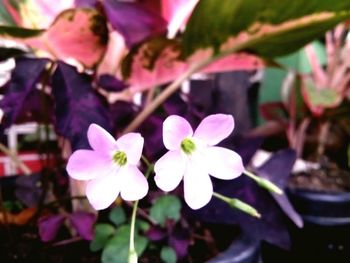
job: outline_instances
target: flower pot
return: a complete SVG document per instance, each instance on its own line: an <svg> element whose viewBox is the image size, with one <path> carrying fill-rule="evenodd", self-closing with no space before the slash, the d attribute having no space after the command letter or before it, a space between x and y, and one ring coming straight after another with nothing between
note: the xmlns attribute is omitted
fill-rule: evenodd
<svg viewBox="0 0 350 263"><path fill-rule="evenodd" d="M244 235L241 235L232 243L228 249L221 253L216 257L207 262L209 263L261 263L260 250L260 242L252 239Z"/></svg>
<svg viewBox="0 0 350 263"><path fill-rule="evenodd" d="M339 192L331 193L309 190L303 190L296 188L293 189L289 188L287 192L291 201L296 209L301 215L304 221L304 228L300 229L293 229L292 234L292 252L295 262L303 262L302 259L313 257L319 258L321 262L333 262L342 263L349 262L350 254L350 192Z"/></svg>

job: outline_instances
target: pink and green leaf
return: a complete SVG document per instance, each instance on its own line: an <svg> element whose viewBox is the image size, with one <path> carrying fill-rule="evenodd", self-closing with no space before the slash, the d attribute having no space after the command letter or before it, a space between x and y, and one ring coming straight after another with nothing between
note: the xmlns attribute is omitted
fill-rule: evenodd
<svg viewBox="0 0 350 263"><path fill-rule="evenodd" d="M105 52L108 40L108 31L105 19L101 14L94 9L82 8L77 9L70 9L61 13L47 30L39 30L0 26L0 35L27 45L35 49L47 52L50 56L60 60L65 60L72 59L90 68L95 66L101 59Z"/></svg>

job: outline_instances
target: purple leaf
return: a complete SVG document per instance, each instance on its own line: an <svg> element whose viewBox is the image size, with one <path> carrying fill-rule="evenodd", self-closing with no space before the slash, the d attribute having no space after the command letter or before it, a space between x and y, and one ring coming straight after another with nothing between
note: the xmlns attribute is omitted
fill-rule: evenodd
<svg viewBox="0 0 350 263"><path fill-rule="evenodd" d="M177 258L181 259L187 255L188 255L188 248L191 242L190 234L188 230L189 229L180 228L178 224L174 229L170 235L168 240L169 246L173 248L177 255Z"/></svg>
<svg viewBox="0 0 350 263"><path fill-rule="evenodd" d="M16 187L15 194L18 199L26 205L26 206L31 207L37 206L38 203L42 193L41 180L40 182L41 176L39 173L35 173L28 176L21 176L16 179Z"/></svg>
<svg viewBox="0 0 350 263"><path fill-rule="evenodd" d="M52 97L42 91L37 89L33 89L27 97L17 118L16 121L20 123L27 122L33 122L33 121L41 123L48 123L53 121L53 106Z"/></svg>
<svg viewBox="0 0 350 263"><path fill-rule="evenodd" d="M135 45L152 36L159 35L165 33L167 25L166 21L160 16L156 13L149 9L139 3L131 2L125 2L113 0L106 0L102 2L109 21L114 29L120 33L125 39L127 46L131 47Z"/></svg>
<svg viewBox="0 0 350 263"><path fill-rule="evenodd" d="M129 102L123 101L118 101L110 105L111 117L112 117L113 129L116 133L121 133L126 126L130 123L137 113L137 107L133 104Z"/></svg>
<svg viewBox="0 0 350 263"><path fill-rule="evenodd" d="M96 0L76 0L74 1L75 7L83 7L94 8L96 5L98 1Z"/></svg>
<svg viewBox="0 0 350 263"><path fill-rule="evenodd" d="M162 136L162 127L164 119L160 117L153 114L143 122L144 123L140 126L139 130L145 139L145 143L144 147L146 156L147 156L152 160L153 160L160 156L164 151L163 141Z"/></svg>
<svg viewBox="0 0 350 263"><path fill-rule="evenodd" d="M276 153L268 160L262 165L256 169L257 174L266 179L270 180L282 189L286 189L287 182L293 167L296 160L296 155L295 151L291 149L286 149L288 150L283 150ZM273 197L278 204L288 217L299 227L303 227L303 222L301 217L295 210L288 199L286 195L282 195L272 194Z"/></svg>
<svg viewBox="0 0 350 263"><path fill-rule="evenodd" d="M51 215L49 216L41 217L38 222L39 232L40 237L43 242L48 242L54 240L58 232L58 231L62 224L65 219L66 218L62 215Z"/></svg>
<svg viewBox="0 0 350 263"><path fill-rule="evenodd" d="M260 219L253 217L235 209L231 208L225 203L215 198L212 199L208 205L194 212L190 210L186 211L190 215L206 222L226 224L238 224L242 229L243 233L247 234L255 239L264 240L277 246L287 249L290 245L290 239L286 223L286 217L277 204L268 192L260 187L253 181L249 178L245 176L240 176L239 178L229 181L224 181L214 180L214 187L215 191L229 197L237 198L255 207L262 216Z"/></svg>
<svg viewBox="0 0 350 263"><path fill-rule="evenodd" d="M124 90L127 86L124 82L118 79L111 75L105 74L104 74L99 77L97 84L99 87L107 91L118 92Z"/></svg>
<svg viewBox="0 0 350 263"><path fill-rule="evenodd" d="M157 226L151 226L149 230L146 232L146 236L152 241L159 241L165 238L167 234L165 230L166 229L161 228Z"/></svg>
<svg viewBox="0 0 350 263"><path fill-rule="evenodd" d="M93 89L89 78L87 75L78 73L75 68L60 61L56 70L53 76L53 92L55 104L56 128L58 133L69 139L71 141L73 149L85 148L89 148L86 133L88 128L91 123L96 123L109 131L111 130L108 110L102 103L96 93Z"/></svg>
<svg viewBox="0 0 350 263"><path fill-rule="evenodd" d="M92 240L94 235L93 226L96 220L96 215L90 213L79 211L80 212L76 212L69 215L69 219L72 225L77 231L80 236L84 239L87 240Z"/></svg>
<svg viewBox="0 0 350 263"><path fill-rule="evenodd" d="M4 112L4 117L2 121L0 131L3 132L3 130L13 124L20 113L22 109L23 105L26 101L28 97L34 89L35 85L38 81L48 62L48 60L44 59L18 58L16 61L16 66L12 73L11 79L7 89L2 100L0 100L0 107Z"/></svg>
<svg viewBox="0 0 350 263"><path fill-rule="evenodd" d="M235 150L242 158L244 165L248 165L254 155L263 143L264 139L263 137L245 137L238 136L232 140L235 146Z"/></svg>

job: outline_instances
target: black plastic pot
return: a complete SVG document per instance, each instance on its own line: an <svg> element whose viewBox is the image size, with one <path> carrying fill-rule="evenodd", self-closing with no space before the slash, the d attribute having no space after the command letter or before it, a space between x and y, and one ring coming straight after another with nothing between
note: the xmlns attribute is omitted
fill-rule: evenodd
<svg viewBox="0 0 350 263"><path fill-rule="evenodd" d="M313 259L317 258L319 262L329 262L346 263L350 262L350 192L338 193L334 193L318 192L309 190L293 189L288 189L288 195L295 208L301 215L304 221L304 228L300 229L294 229L292 232L292 252L295 262L309 262L305 259L312 257Z"/></svg>
<svg viewBox="0 0 350 263"><path fill-rule="evenodd" d="M206 263L261 263L260 250L260 242L256 240L253 240L246 236L242 235L232 243L228 249Z"/></svg>

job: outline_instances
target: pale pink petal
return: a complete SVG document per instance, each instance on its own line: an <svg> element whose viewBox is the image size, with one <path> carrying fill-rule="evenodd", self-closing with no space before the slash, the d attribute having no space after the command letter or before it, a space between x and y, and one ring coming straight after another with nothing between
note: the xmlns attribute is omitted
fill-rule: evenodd
<svg viewBox="0 0 350 263"><path fill-rule="evenodd" d="M154 167L155 175L154 179L157 186L164 191L171 191L175 189L179 184L182 179L185 172L186 164L186 159L182 155L180 151L169 151L164 155L156 162Z"/></svg>
<svg viewBox="0 0 350 263"><path fill-rule="evenodd" d="M125 152L127 156L127 162L131 164L136 165L139 161L141 157L143 148L144 140L142 136L138 133L129 133L124 135L117 140L117 145L119 150Z"/></svg>
<svg viewBox="0 0 350 263"><path fill-rule="evenodd" d="M204 165L199 162L190 162L187 167L184 177L184 194L185 200L189 207L193 209L197 209L201 208L207 204L211 199L213 192L213 188L212 183Z"/></svg>
<svg viewBox="0 0 350 263"><path fill-rule="evenodd" d="M90 150L77 150L71 155L69 159L66 168L68 175L77 180L90 180L94 178L98 177L107 169L109 169L112 164L111 160L102 155L97 152Z"/></svg>
<svg viewBox="0 0 350 263"><path fill-rule="evenodd" d="M215 114L207 117L203 119L196 130L195 129L194 137L199 139L203 141L208 145L215 145L227 137L231 134L234 128L234 120L231 115L221 114Z"/></svg>
<svg viewBox="0 0 350 263"><path fill-rule="evenodd" d="M96 151L103 153L107 153L109 154L114 148L115 150L116 144L115 139L104 129L98 125L96 124L91 124L88 129L87 135L90 146Z"/></svg>
<svg viewBox="0 0 350 263"><path fill-rule="evenodd" d="M114 167L110 172L92 180L88 182L86 190L86 194L89 201L92 206L97 210L101 210L106 208L110 206L115 200L118 196L120 191L120 177L118 173L119 171Z"/></svg>
<svg viewBox="0 0 350 263"><path fill-rule="evenodd" d="M244 170L242 159L237 153L228 149L220 147L208 147L205 151L206 159L206 163L208 170L209 174L217 178L227 180L233 179L241 175Z"/></svg>
<svg viewBox="0 0 350 263"><path fill-rule="evenodd" d="M137 167L133 165L128 165L128 166L121 168L121 172L120 176L122 184L121 189L121 195L122 199L129 201L133 201L141 199L147 194L149 188L147 180L145 177Z"/></svg>
<svg viewBox="0 0 350 263"><path fill-rule="evenodd" d="M164 121L163 126L163 140L165 147L169 150L176 150L180 149L181 141L187 137L188 137L193 135L193 131L189 123L185 119L181 117L176 115L171 115L173 116L170 116Z"/></svg>

